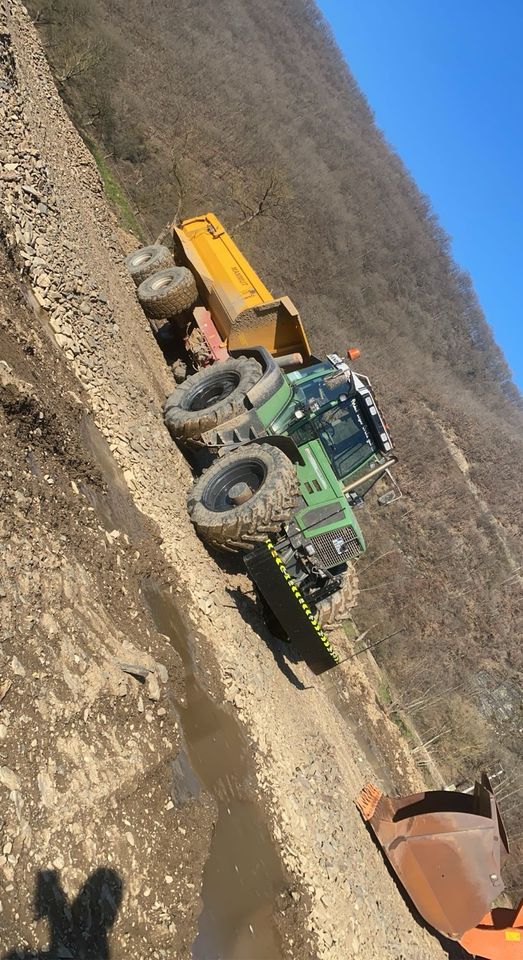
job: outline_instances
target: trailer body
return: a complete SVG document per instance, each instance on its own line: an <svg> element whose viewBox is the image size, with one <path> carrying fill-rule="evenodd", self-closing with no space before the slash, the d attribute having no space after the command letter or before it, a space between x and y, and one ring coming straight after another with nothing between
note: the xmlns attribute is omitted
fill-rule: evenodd
<svg viewBox="0 0 523 960"><path fill-rule="evenodd" d="M264 347L276 358L298 355L304 364L310 359L311 351L297 308L287 296L275 299L214 214L210 213L186 220L178 227L174 226L174 236L179 260L189 266L195 277L199 293L211 316L223 343L230 351L247 349L258 346Z"/></svg>

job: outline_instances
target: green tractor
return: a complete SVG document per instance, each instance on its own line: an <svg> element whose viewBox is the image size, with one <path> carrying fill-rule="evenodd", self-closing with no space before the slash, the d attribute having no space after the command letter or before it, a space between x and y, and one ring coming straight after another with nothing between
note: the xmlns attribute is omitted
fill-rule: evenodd
<svg viewBox="0 0 523 960"><path fill-rule="evenodd" d="M165 422L174 438L206 446L218 454L210 467L197 479L188 497L189 514L200 536L210 546L220 550L250 552L260 544L271 549L281 572L287 575L284 608L288 605L287 588L294 586L322 631L347 617L354 600L352 564L365 550L365 540L353 511L375 483L387 473L395 461L392 442L368 381L335 354L325 360L286 373L265 349L257 347L203 369L181 383L165 403ZM250 556L246 556L248 568L273 616L281 622L271 593L267 596ZM284 610L282 627L291 635L294 620L289 624Z"/></svg>

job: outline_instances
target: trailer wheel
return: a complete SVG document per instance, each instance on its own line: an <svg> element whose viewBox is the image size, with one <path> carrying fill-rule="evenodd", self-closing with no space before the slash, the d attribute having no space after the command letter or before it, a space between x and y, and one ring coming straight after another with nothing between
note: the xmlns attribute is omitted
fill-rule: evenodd
<svg viewBox="0 0 523 960"><path fill-rule="evenodd" d="M168 248L162 245L152 245L139 248L125 258L125 264L137 287L148 277L154 273L160 271L173 265L173 257Z"/></svg>
<svg viewBox="0 0 523 960"><path fill-rule="evenodd" d="M198 294L194 278L190 270L184 267L171 267L155 273L145 279L138 287L138 298L147 316L153 319L165 318L170 319L192 308L197 301Z"/></svg>
<svg viewBox="0 0 523 960"><path fill-rule="evenodd" d="M299 495L298 481L294 465L280 449L267 444L241 447L216 460L195 483L188 499L189 515L200 537L209 545L217 549L236 552L249 549L280 529L282 524L290 521L294 515Z"/></svg>
<svg viewBox="0 0 523 960"><path fill-rule="evenodd" d="M164 406L164 421L174 439L196 439L208 430L228 421L244 411L246 394L262 376L262 367L255 359L243 357L230 358L223 362L201 370L181 383L167 399Z"/></svg>
<svg viewBox="0 0 523 960"><path fill-rule="evenodd" d="M358 593L358 579L353 566L349 565L348 569L344 572L340 589L333 594L319 602L316 606L314 616L322 630L331 630L350 617L350 613L356 604Z"/></svg>

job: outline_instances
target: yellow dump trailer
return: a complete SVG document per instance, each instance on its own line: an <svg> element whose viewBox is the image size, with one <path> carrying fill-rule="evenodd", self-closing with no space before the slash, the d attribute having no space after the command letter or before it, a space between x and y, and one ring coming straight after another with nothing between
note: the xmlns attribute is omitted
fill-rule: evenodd
<svg viewBox="0 0 523 960"><path fill-rule="evenodd" d="M222 340L229 350L247 349L256 346L263 346L278 359L297 354L305 364L312 354L297 308L287 296L275 300L214 214L208 214L183 221L179 227L174 227L177 260L185 263L194 275L200 296L208 310Z"/></svg>

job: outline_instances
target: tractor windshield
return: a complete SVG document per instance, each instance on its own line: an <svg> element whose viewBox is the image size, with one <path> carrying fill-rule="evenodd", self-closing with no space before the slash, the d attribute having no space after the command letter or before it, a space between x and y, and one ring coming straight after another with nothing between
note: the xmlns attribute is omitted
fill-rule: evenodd
<svg viewBox="0 0 523 960"><path fill-rule="evenodd" d="M315 420L316 430L328 454L335 472L340 480L345 480L366 462L375 451L375 446L358 410L355 398L343 404L323 411Z"/></svg>

